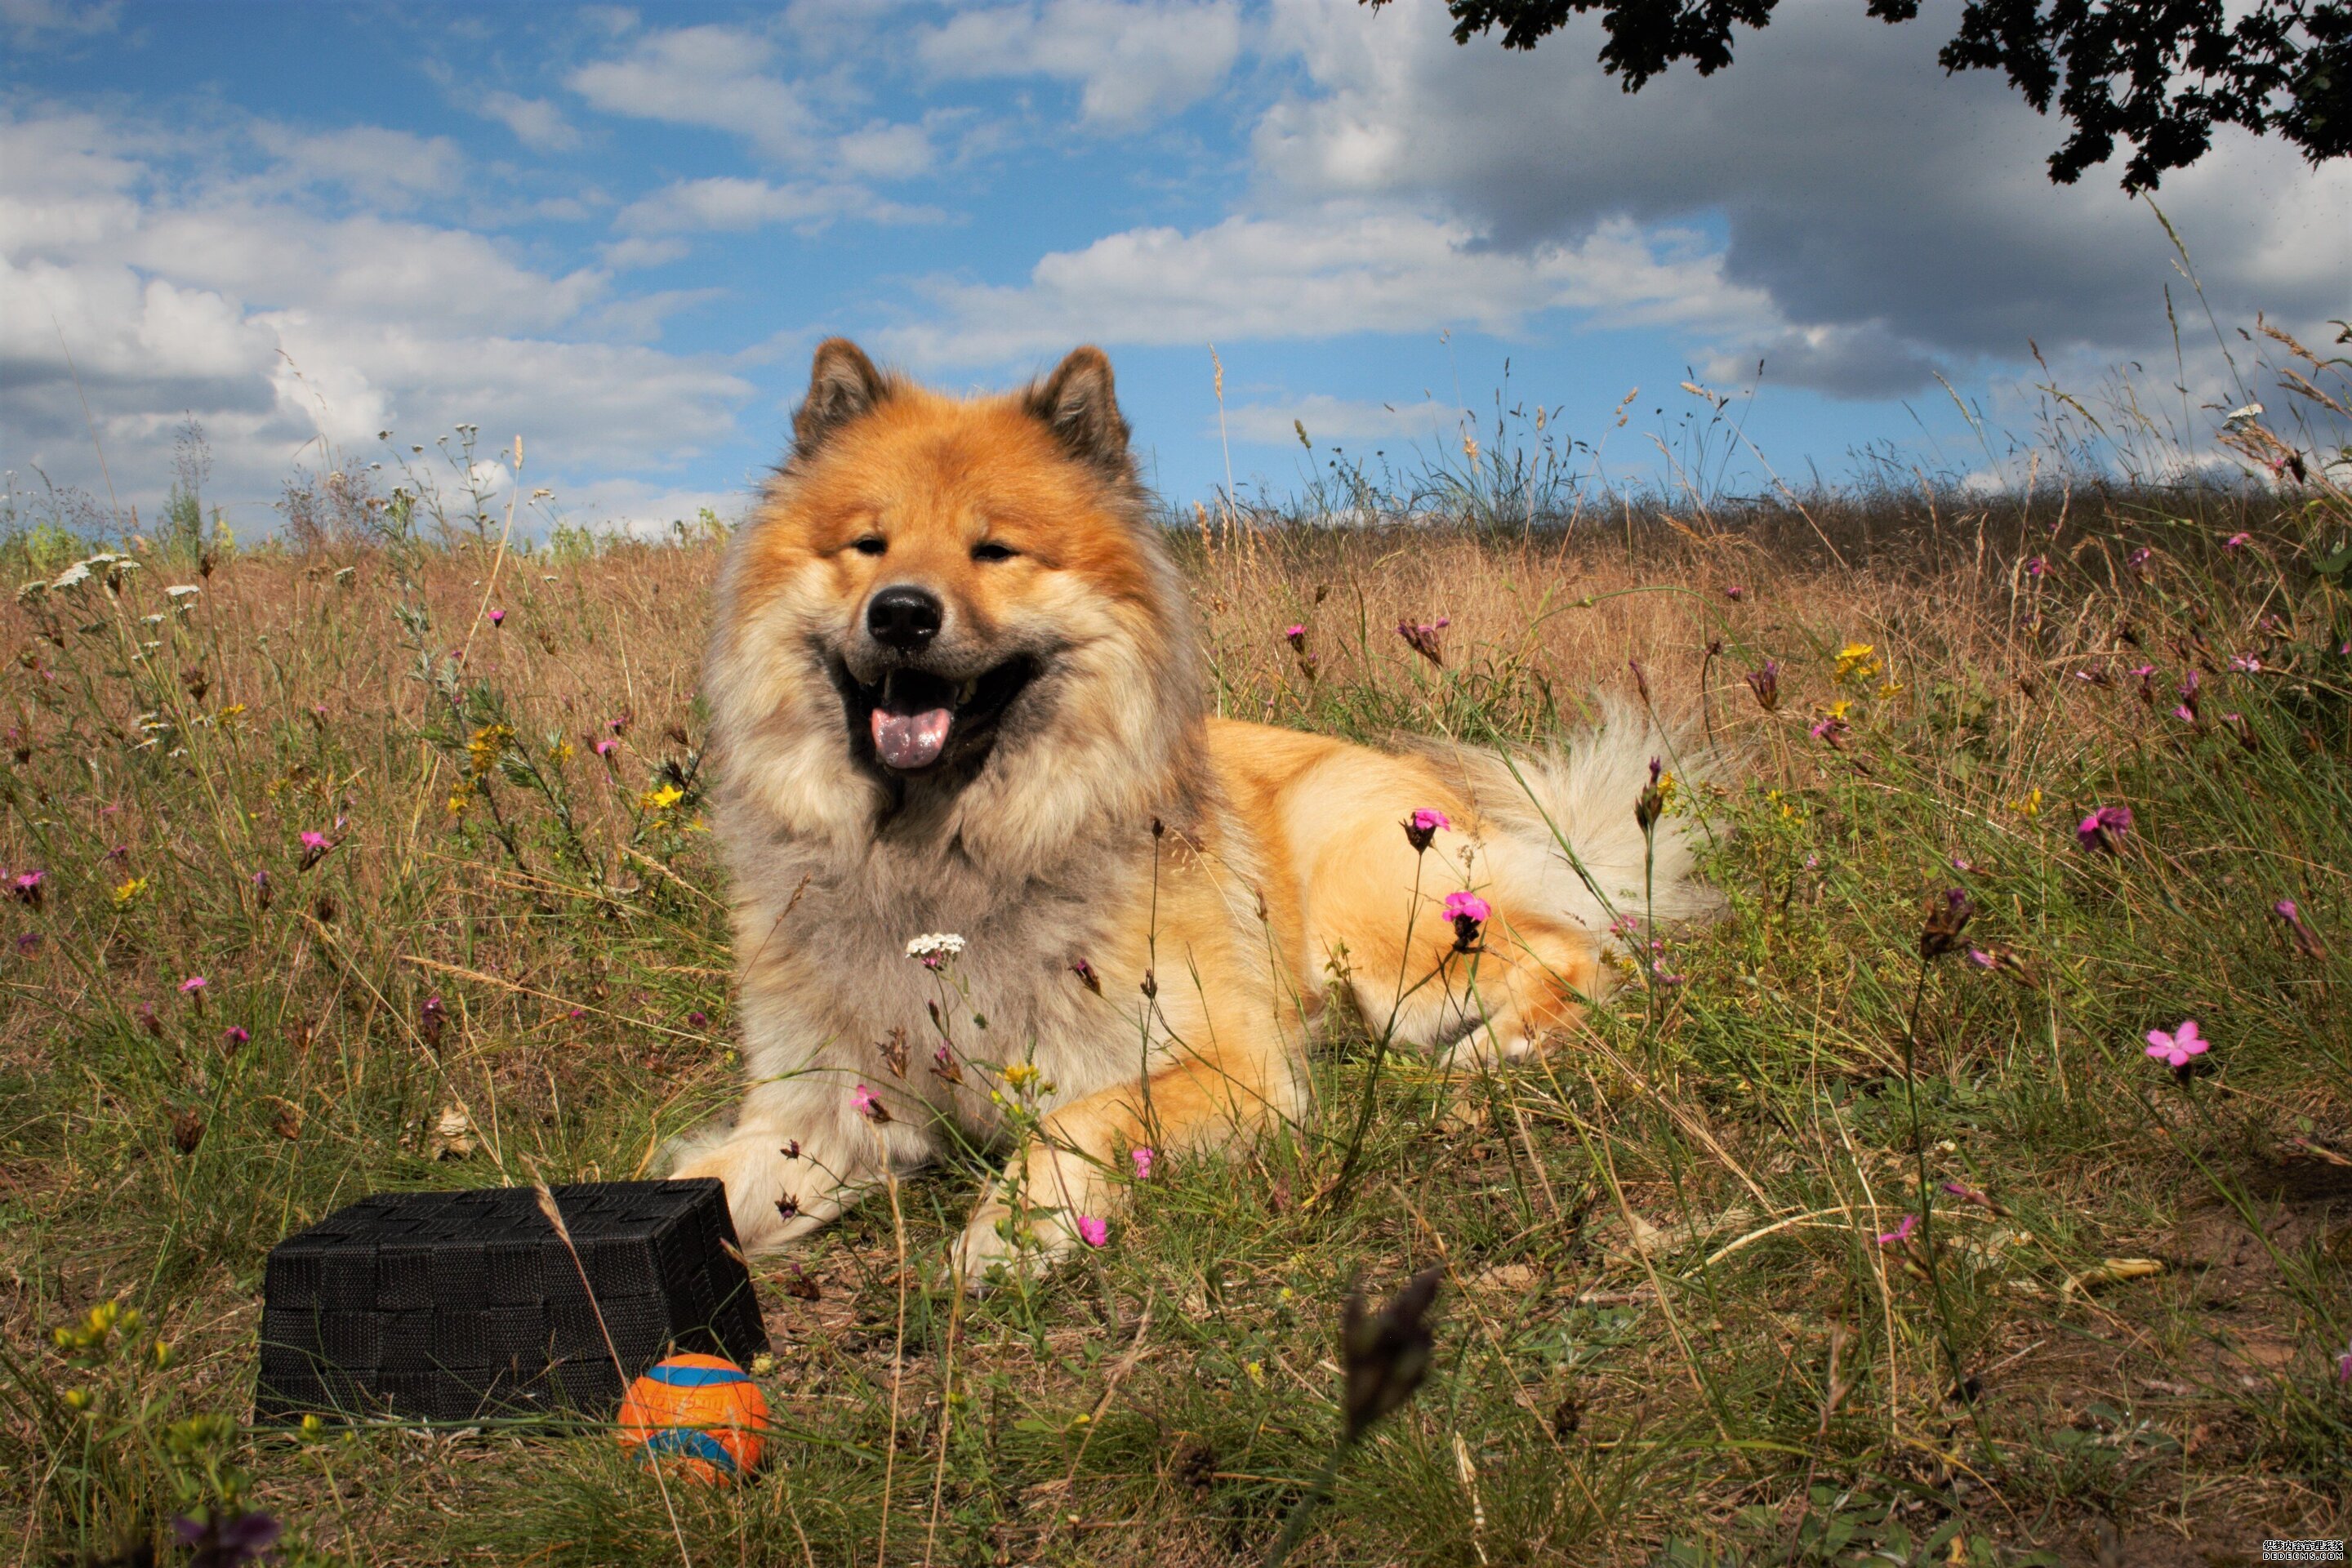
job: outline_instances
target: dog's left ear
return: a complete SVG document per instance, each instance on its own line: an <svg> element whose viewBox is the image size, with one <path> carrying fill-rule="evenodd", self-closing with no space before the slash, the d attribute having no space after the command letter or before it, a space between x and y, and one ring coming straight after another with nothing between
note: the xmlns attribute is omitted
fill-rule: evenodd
<svg viewBox="0 0 2352 1568"><path fill-rule="evenodd" d="M1074 350L1046 379L1032 387L1026 396L1026 408L1050 429L1067 455L1119 480L1131 477L1132 468L1129 447L1129 426L1117 405L1112 368L1107 356L1096 346L1087 345Z"/></svg>

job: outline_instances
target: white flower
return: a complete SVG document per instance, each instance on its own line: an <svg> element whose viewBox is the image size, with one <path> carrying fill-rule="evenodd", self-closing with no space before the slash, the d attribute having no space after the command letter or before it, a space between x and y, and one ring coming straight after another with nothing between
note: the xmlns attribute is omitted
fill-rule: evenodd
<svg viewBox="0 0 2352 1568"><path fill-rule="evenodd" d="M52 590L62 590L78 585L89 580L91 575L87 562L78 562L70 565L48 584Z"/></svg>
<svg viewBox="0 0 2352 1568"><path fill-rule="evenodd" d="M167 587L165 591L168 597L175 601L193 598L202 592L200 586L194 584L174 584Z"/></svg>
<svg viewBox="0 0 2352 1568"><path fill-rule="evenodd" d="M928 933L910 940L906 951L908 957L922 958L941 955L951 957L959 955L965 950L965 939L954 933Z"/></svg>
<svg viewBox="0 0 2352 1568"><path fill-rule="evenodd" d="M2266 411L2263 405L2258 402L2252 402L2231 411L2225 416L2225 425L2234 427L2244 425L2263 416Z"/></svg>

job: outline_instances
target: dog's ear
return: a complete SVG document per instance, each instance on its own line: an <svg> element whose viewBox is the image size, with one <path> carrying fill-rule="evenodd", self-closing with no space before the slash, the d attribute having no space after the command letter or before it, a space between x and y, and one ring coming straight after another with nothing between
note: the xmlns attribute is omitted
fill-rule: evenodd
<svg viewBox="0 0 2352 1568"><path fill-rule="evenodd" d="M867 413L891 395L893 384L879 372L863 351L846 338L835 337L824 341L815 351L808 393L793 416L796 457L812 456L839 430Z"/></svg>
<svg viewBox="0 0 2352 1568"><path fill-rule="evenodd" d="M1027 409L1047 426L1064 450L1074 459L1096 468L1116 479L1128 479L1132 471L1129 447L1129 426L1118 407L1110 363L1099 348L1087 344L1074 350L1046 379L1034 385L1026 395Z"/></svg>

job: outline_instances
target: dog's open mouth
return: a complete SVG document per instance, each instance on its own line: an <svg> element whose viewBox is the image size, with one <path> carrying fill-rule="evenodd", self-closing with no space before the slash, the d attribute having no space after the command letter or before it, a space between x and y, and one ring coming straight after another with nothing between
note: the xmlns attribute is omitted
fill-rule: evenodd
<svg viewBox="0 0 2352 1568"><path fill-rule="evenodd" d="M889 669L877 684L850 683L853 709L863 708L863 728L870 738L877 759L892 772L911 773L929 768L951 752L967 756L1039 670L1034 660L1024 656L1005 662L959 684L927 672L904 668Z"/></svg>

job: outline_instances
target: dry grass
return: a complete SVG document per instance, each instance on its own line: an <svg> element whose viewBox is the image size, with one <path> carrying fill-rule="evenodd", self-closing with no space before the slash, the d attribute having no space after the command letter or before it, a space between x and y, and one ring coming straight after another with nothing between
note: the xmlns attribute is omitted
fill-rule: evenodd
<svg viewBox="0 0 2352 1568"><path fill-rule="evenodd" d="M779 1359L767 1387L787 1430L765 1480L683 1505L695 1562L868 1563L887 1509L893 1562L1256 1562L1332 1441L1331 1330L1347 1281L1445 1266L1438 1363L1420 1398L1354 1458L1296 1562L1958 1562L2091 1561L2099 1519L2123 1521L2126 1562L2337 1532L2352 1414L2330 1358L2352 1331L2352 1040L2343 1003L2352 942L2352 715L2343 584L2316 573L2343 515L2246 495L2134 493L1974 505L1891 495L1738 514L1645 515L1569 535L1493 528L1181 531L1225 710L1348 733L1541 734L1606 693L1688 718L1745 760L1709 812L1726 920L1670 945L1679 985L1640 984L1546 1063L1465 1087L1391 1069L1358 1203L1338 1216L1304 1205L1339 1159L1333 1129L1313 1126L1229 1167L1173 1168L1149 1184L1119 1244L1041 1289L950 1312L895 1272L955 1232L977 1177L955 1169L907 1188L903 1237L877 1202L761 1278ZM467 543L224 559L184 613L163 594L194 563L149 550L117 595L97 582L5 610L12 749L0 862L47 874L6 955L0 1041L0 1489L26 1560L95 1554L206 1501L270 1510L311 1554L368 1563L674 1560L658 1498L604 1442L544 1434L385 1430L292 1442L189 1423L247 1407L260 1259L276 1238L374 1187L627 1175L730 1089L723 880L696 811L703 781L693 688L714 549L625 546L563 561ZM169 1367L47 1336L110 1300L136 1303L175 1352ZM1964 884L1992 972L1916 954L1921 894ZM2177 1084L2138 1051L2140 1032L2203 1018L2219 1073ZM1917 1206L1919 1159L2001 1208L1937 1196L1935 1248L1875 1241ZM2114 802L2138 814L2116 857L2081 847L2074 816ZM1324 1091L1353 1103L1367 1053L1340 1038L1318 1061ZM2267 909L2291 894L2327 946L2305 956ZM1443 667L1413 655L1393 628L1444 616ZM2160 1273L2082 1287L2103 1258L2146 1256ZM2207 683L2197 726L2165 714L2188 668ZM1778 660L1780 711L1762 712L1742 676ZM1871 644L1874 675L1835 674L1845 644ZM1835 745L1809 732L1835 701L1852 704ZM2160 665L2162 702L2142 706L2132 668ZM1303 623L1312 679L1281 632ZM305 870L301 831L334 845Z"/></svg>

